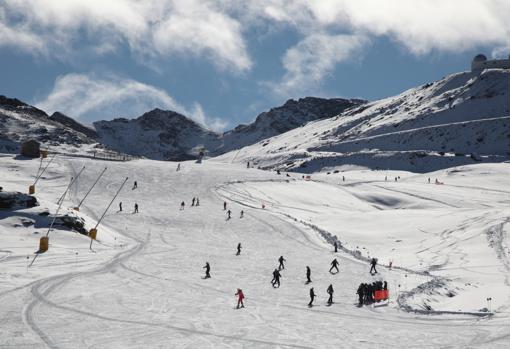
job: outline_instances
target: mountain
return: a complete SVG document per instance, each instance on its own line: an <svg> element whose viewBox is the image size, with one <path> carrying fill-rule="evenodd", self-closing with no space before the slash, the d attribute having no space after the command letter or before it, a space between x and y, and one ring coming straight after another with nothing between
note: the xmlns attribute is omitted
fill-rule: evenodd
<svg viewBox="0 0 510 349"><path fill-rule="evenodd" d="M287 170L296 170L310 172L358 166L375 169L385 169L389 168L423 172L478 161L500 162L510 159L510 70L490 69L480 73L464 72L450 75L436 82L411 89L399 95L359 106L332 118L311 122L304 126L225 155L220 157L229 161L242 162L250 161L260 167Z"/></svg>
<svg viewBox="0 0 510 349"><path fill-rule="evenodd" d="M113 149L130 154L143 156L153 159L178 161L196 158L199 149L203 147L212 155L218 155L234 149L241 148L266 138L274 136L303 125L310 121L337 115L349 108L355 107L366 102L361 100L329 99L308 97L297 100L289 100L284 105L260 114L252 124L239 126L234 129L223 134L219 134L208 130L181 114L171 111L155 109L135 119L120 118L109 121L99 121L94 123L100 140L104 144Z"/></svg>
<svg viewBox="0 0 510 349"><path fill-rule="evenodd" d="M208 149L215 149L221 144L216 133L207 130L193 121L178 113L159 109L155 109L135 119L118 118L110 121L96 121L94 125L102 143L115 150L134 155L139 155L153 159L181 161L196 158L197 152L196 148L202 146Z"/></svg>
<svg viewBox="0 0 510 349"><path fill-rule="evenodd" d="M225 152L251 144L255 143L263 139L269 138L286 132L297 127L302 126L311 121L330 117L338 115L350 108L364 104L366 101L358 99L346 99L336 98L328 99L312 97L308 97L297 100L290 99L283 105L269 110L258 115L255 121L248 125L240 125L230 131L223 134L221 138L223 143L218 152Z"/></svg>
<svg viewBox="0 0 510 349"><path fill-rule="evenodd" d="M44 111L29 105L17 99L0 96L0 151L9 152L17 152L21 143L29 139L34 139L50 147L80 148L84 145L90 145L97 143L95 131L80 124L72 119L58 112L49 117Z"/></svg>

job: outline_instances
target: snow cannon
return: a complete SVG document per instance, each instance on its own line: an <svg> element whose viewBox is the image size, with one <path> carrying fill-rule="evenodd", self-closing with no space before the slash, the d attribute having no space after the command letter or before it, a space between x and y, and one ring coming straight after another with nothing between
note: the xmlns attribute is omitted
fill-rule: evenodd
<svg viewBox="0 0 510 349"><path fill-rule="evenodd" d="M29 195L33 195L35 192L35 185L30 185L29 188Z"/></svg>
<svg viewBox="0 0 510 349"><path fill-rule="evenodd" d="M374 291L374 301L379 302L379 301L388 300L389 298L389 290L378 290Z"/></svg>
<svg viewBox="0 0 510 349"><path fill-rule="evenodd" d="M88 236L93 240L96 240L97 233L97 229L96 228L92 228L89 232Z"/></svg>
<svg viewBox="0 0 510 349"><path fill-rule="evenodd" d="M39 248L39 252L46 252L48 250L49 242L49 237L45 236L44 236L40 238Z"/></svg>

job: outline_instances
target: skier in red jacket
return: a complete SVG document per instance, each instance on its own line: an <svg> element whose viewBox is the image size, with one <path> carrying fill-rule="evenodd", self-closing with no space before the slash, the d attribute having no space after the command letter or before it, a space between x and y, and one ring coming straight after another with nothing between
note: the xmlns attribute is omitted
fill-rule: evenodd
<svg viewBox="0 0 510 349"><path fill-rule="evenodd" d="M243 299L244 299L244 295L242 290L238 288L237 291L238 292L234 295L238 296L237 310L238 309L240 308L241 305L241 308L244 308Z"/></svg>

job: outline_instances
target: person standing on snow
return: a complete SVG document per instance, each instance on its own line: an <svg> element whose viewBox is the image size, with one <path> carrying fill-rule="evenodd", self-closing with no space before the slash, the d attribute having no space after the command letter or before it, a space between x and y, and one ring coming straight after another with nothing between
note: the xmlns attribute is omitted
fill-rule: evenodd
<svg viewBox="0 0 510 349"><path fill-rule="evenodd" d="M183 201L182 200L180 207L181 205L180 210L184 210L185 206L185 202Z"/></svg>
<svg viewBox="0 0 510 349"><path fill-rule="evenodd" d="M308 303L308 307L312 307L313 306L312 302L313 303L315 296L316 296L314 292L314 288L312 288L314 287L310 288L310 302Z"/></svg>
<svg viewBox="0 0 510 349"><path fill-rule="evenodd" d="M180 166L181 168L180 162L177 167L176 171L180 171Z"/></svg>
<svg viewBox="0 0 510 349"><path fill-rule="evenodd" d="M134 184L132 189L135 190L133 189L137 189L137 181L134 181Z"/></svg>
<svg viewBox="0 0 510 349"><path fill-rule="evenodd" d="M138 205L136 202L134 205L134 213L138 213Z"/></svg>
<svg viewBox="0 0 510 349"><path fill-rule="evenodd" d="M238 295L237 309L239 309L241 305L241 308L244 308L244 306L243 299L245 298L242 290L238 288L236 293L235 294L237 297Z"/></svg>
<svg viewBox="0 0 510 349"><path fill-rule="evenodd" d="M119 212L122 212L122 202L119 202Z"/></svg>
<svg viewBox="0 0 510 349"><path fill-rule="evenodd" d="M280 256L278 260L279 261L279 265L278 270L280 270L285 269L284 265L284 261L286 261L283 256Z"/></svg>
<svg viewBox="0 0 510 349"><path fill-rule="evenodd" d="M336 273L340 272L339 271L338 266L339 263L336 258L331 262L331 267L329 271L329 272L333 274L332 270L335 269L336 269Z"/></svg>
<svg viewBox="0 0 510 349"><path fill-rule="evenodd" d="M195 206L195 197L193 197L191 206Z"/></svg>
<svg viewBox="0 0 510 349"><path fill-rule="evenodd" d="M231 210L228 210L227 213L227 220L230 220L231 218Z"/></svg>
<svg viewBox="0 0 510 349"><path fill-rule="evenodd" d="M364 297L365 293L365 284L361 283L358 288L356 294L357 292L358 296L359 303L358 304L360 308L363 304Z"/></svg>
<svg viewBox="0 0 510 349"><path fill-rule="evenodd" d="M244 216L244 212L242 209L240 213L240 218L243 218Z"/></svg>
<svg viewBox="0 0 510 349"><path fill-rule="evenodd" d="M306 266L306 276L307 280L306 282L307 284L312 282L311 277L311 270L309 266Z"/></svg>
<svg viewBox="0 0 510 349"><path fill-rule="evenodd" d="M224 202L223 207L224 210L226 210L227 206L227 204L228 203Z"/></svg>
<svg viewBox="0 0 510 349"><path fill-rule="evenodd" d="M336 241L334 243L334 252L337 253L338 251L338 245Z"/></svg>
<svg viewBox="0 0 510 349"><path fill-rule="evenodd" d="M241 247L242 249L241 244L242 243L238 243L237 247L237 251L236 255L239 256L241 253Z"/></svg>
<svg viewBox="0 0 510 349"><path fill-rule="evenodd" d="M202 268L206 269L206 274L204 278L204 279L211 278L210 271L210 266L208 262L206 262L205 266Z"/></svg>
<svg viewBox="0 0 510 349"><path fill-rule="evenodd" d="M376 258L372 258L370 263L371 263L370 275L371 274L377 274L376 266L377 264L377 260Z"/></svg>
<svg viewBox="0 0 510 349"><path fill-rule="evenodd" d="M275 288L278 287L279 289L280 285L280 279L281 275L278 269L275 269L273 272L272 286ZM277 285L279 286L276 286Z"/></svg>
<svg viewBox="0 0 510 349"><path fill-rule="evenodd" d="M196 197L196 201L195 206L199 206L199 199L200 198Z"/></svg>
<svg viewBox="0 0 510 349"><path fill-rule="evenodd" d="M332 284L331 283L327 289L327 293L329 294L329 297L327 302L330 306L333 302L333 294L334 292Z"/></svg>

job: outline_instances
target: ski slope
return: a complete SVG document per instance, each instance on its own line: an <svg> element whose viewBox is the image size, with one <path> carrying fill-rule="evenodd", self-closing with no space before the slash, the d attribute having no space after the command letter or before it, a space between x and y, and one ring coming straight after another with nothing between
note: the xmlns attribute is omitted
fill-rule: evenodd
<svg viewBox="0 0 510 349"><path fill-rule="evenodd" d="M444 172L429 175L445 181L444 187L424 184L425 176L399 171L400 183L385 182L380 171L354 171L346 173L346 184L340 184L340 174L319 176L310 182L266 172L212 160L199 164L186 161L176 173L176 163L140 160L121 163L58 157L38 185L36 195L42 206L52 209L71 178L83 166L87 167L64 201L65 208L77 205L104 166L109 168L79 212L91 228L125 177L131 178L98 229L98 240L90 251L88 237L59 228L50 234L50 250L40 255L27 272L27 255L32 257L44 228L18 226L14 220L29 214L31 209L0 213L0 347L17 348L352 348L475 347L502 348L510 346L506 246L509 164L477 165L451 171L451 181ZM423 283L450 278L453 286L476 276L487 292L480 292L475 299L450 306L439 295L434 310L452 310L462 304L461 313L425 315L405 311L396 304L398 295L412 308L419 309L426 297L411 291ZM3 189L25 191L39 167L38 160L17 160L5 155L0 158L0 176ZM355 291L360 283L380 279L388 281L392 298L387 306L357 308ZM368 250L385 265L391 256L400 270L378 266L379 275L371 277L368 263L348 252L358 246L364 257ZM280 254L287 260L280 289L272 289L270 280ZM493 296L493 317L469 315L480 311L486 297ZM327 232L338 236L346 250L335 254L327 237ZM489 249L485 230L499 223L498 239ZM235 289L244 289L246 309L235 310ZM307 308L309 287L314 287L318 297L313 308ZM334 305L326 306L328 284L335 288ZM334 257L340 261L340 274L327 273ZM313 284L305 285L305 265L311 266ZM211 264L212 279L202 279L206 260ZM222 205L225 199L234 215L227 221ZM432 270L443 253L450 257L438 270ZM418 223L428 231L419 237L414 223L422 213ZM391 240L402 240L397 250L390 254ZM417 248L428 247L430 251L413 259ZM189 207L193 196L200 197L200 207ZM236 246L241 241L243 248L241 256L235 256ZM131 213L135 202L139 203L139 214ZM472 291L467 286L454 299ZM123 202L124 212L116 212L119 201ZM491 269L475 268L481 264L495 266ZM463 234L476 236L462 243ZM178 208L183 199L187 204L183 211ZM135 179L139 188L130 189ZM239 218L240 210L246 211L243 219ZM468 256L458 257L467 250Z"/></svg>

